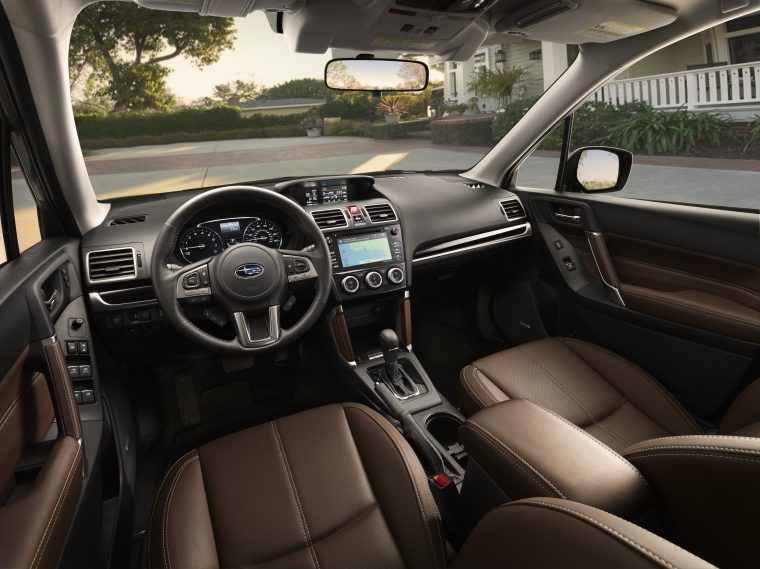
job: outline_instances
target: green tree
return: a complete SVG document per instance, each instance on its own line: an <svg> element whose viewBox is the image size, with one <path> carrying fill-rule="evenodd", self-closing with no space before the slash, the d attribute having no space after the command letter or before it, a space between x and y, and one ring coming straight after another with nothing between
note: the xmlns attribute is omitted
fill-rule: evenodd
<svg viewBox="0 0 760 569"><path fill-rule="evenodd" d="M99 85L102 92L108 94L117 110L134 110L165 107L173 103L173 98L166 85L167 69L160 64L181 55L201 68L217 61L224 50L232 47L235 36L233 19L205 17L193 13L171 12L141 8L126 2L98 2L84 9L78 17L72 32L69 61L71 77L80 82L82 74L88 74L89 82Z"/></svg>
<svg viewBox="0 0 760 569"><path fill-rule="evenodd" d="M485 96L498 99L501 107L504 107L507 99L511 97L513 87L522 81L528 74L528 69L521 67L514 66L494 71L486 69L481 69L474 72L468 85L468 89L480 96Z"/></svg>
<svg viewBox="0 0 760 569"><path fill-rule="evenodd" d="M220 103L226 103L232 99L236 99L240 101L251 101L257 99L260 94L259 86L253 81L235 80L235 81L214 86L213 91L213 100Z"/></svg>
<svg viewBox="0 0 760 569"><path fill-rule="evenodd" d="M308 98L325 99L330 97L331 91L327 88L322 79L308 78L300 78L287 81L271 87L264 88L258 98L263 99L302 98Z"/></svg>

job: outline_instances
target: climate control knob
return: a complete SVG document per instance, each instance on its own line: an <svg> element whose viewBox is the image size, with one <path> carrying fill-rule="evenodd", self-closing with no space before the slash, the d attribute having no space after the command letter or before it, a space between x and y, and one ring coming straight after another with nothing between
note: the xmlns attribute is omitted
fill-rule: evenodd
<svg viewBox="0 0 760 569"><path fill-rule="evenodd" d="M365 278L365 282L368 287L372 289L376 289L380 287L383 283L383 277L379 272L375 271L371 271L366 274Z"/></svg>
<svg viewBox="0 0 760 569"><path fill-rule="evenodd" d="M360 286L359 280L353 275L350 275L341 280L341 285L344 291L350 294L353 294L357 292Z"/></svg>
<svg viewBox="0 0 760 569"><path fill-rule="evenodd" d="M386 276L389 282L395 285L401 284L403 281L405 276L403 270L397 267L391 267L387 272Z"/></svg>

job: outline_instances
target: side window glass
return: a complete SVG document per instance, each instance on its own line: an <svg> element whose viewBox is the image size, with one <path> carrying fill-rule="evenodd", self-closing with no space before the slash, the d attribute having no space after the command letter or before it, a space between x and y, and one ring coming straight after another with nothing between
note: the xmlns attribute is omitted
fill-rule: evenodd
<svg viewBox="0 0 760 569"><path fill-rule="evenodd" d="M15 150L11 150L11 183L13 198L14 216L16 232L20 253L42 240L39 222L37 203L25 176L20 167L18 157Z"/></svg>

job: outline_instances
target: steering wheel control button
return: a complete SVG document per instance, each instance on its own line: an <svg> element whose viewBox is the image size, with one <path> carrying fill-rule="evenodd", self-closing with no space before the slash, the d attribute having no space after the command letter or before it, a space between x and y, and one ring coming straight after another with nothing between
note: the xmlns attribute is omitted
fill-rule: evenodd
<svg viewBox="0 0 760 569"><path fill-rule="evenodd" d="M294 265L295 263L295 269L296 273L301 273L308 272L309 270L309 264L307 260L303 259L296 259Z"/></svg>
<svg viewBox="0 0 760 569"><path fill-rule="evenodd" d="M404 280L405 275L401 269L397 267L391 267L387 272L387 278L389 282L395 285L401 284Z"/></svg>
<svg viewBox="0 0 760 569"><path fill-rule="evenodd" d="M349 294L355 294L359 290L360 284L359 280L353 275L349 275L342 280L341 283L343 290Z"/></svg>
<svg viewBox="0 0 760 569"><path fill-rule="evenodd" d="M208 287L210 283L208 269L204 268L198 271L198 273L200 278L200 285L203 287Z"/></svg>
<svg viewBox="0 0 760 569"><path fill-rule="evenodd" d="M368 287L372 289L376 289L383 285L383 277L379 272L375 271L371 271L366 274L365 278L365 282Z"/></svg>
<svg viewBox="0 0 760 569"><path fill-rule="evenodd" d="M197 289L200 285L200 277L197 272L193 272L184 276L183 283L183 287L186 289Z"/></svg>

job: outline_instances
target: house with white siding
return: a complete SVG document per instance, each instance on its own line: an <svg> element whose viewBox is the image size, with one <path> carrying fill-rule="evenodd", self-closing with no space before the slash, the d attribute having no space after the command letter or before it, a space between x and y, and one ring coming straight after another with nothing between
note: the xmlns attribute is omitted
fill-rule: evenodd
<svg viewBox="0 0 760 569"><path fill-rule="evenodd" d="M755 15L731 21L680 41L644 59L625 71L593 95L592 99L618 105L635 101L645 101L656 108L669 109L683 107L693 110L725 112L736 120L745 120L760 112L760 16ZM447 102L477 105L481 113L498 110L499 102L493 99L478 97L468 87L473 75L481 68L492 70L515 66L526 68L528 72L525 79L513 89L512 100L539 95L565 70L577 52L577 47L523 39L505 35L492 36L467 62L443 62L437 66L444 75L444 97Z"/></svg>

